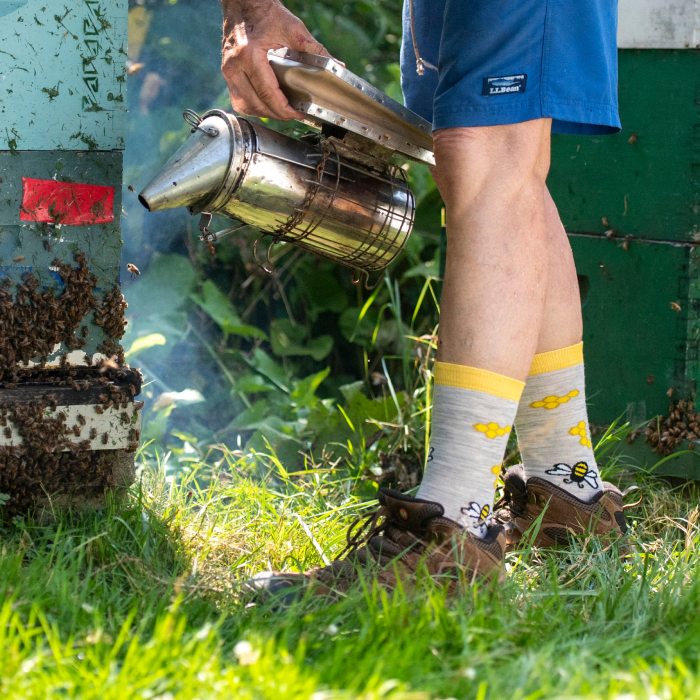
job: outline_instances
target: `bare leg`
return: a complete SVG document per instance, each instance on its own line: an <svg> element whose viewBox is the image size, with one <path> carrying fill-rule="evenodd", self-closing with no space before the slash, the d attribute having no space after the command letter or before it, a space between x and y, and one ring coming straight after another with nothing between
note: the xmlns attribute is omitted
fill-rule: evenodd
<svg viewBox="0 0 700 700"><path fill-rule="evenodd" d="M430 453L418 496L441 503L449 517L471 526L474 533L483 534L483 522L471 523L475 513L488 513L493 493L493 474L499 469L524 382L529 375L534 355L575 345L581 339L581 315L577 279L570 246L546 185L549 162L551 120L543 119L505 126L445 129L435 133L436 179L447 208L448 246L440 319L440 342L435 370L435 390ZM586 419L583 386L575 390L583 403L583 411L576 409L576 439L565 425L564 439L588 450L579 460L592 464ZM530 442L541 448L537 425ZM564 397L574 408L573 395L569 386Z"/></svg>
<svg viewBox="0 0 700 700"><path fill-rule="evenodd" d="M448 234L447 260L441 307L438 359L436 365L430 452L418 496L442 504L448 517L463 523L475 534L483 537L494 494L494 476L499 470L526 377L537 349L547 294L549 262L545 179L548 171L551 121L544 119L511 125L441 130L435 133L436 180L446 205Z"/></svg>
<svg viewBox="0 0 700 700"><path fill-rule="evenodd" d="M577 344L582 339L582 321L579 289L572 251L555 205L548 190L545 190L545 224L547 233L548 267L544 314L537 345L537 354Z"/></svg>
<svg viewBox="0 0 700 700"><path fill-rule="evenodd" d="M561 255L560 232L556 230L545 184L549 163L551 120L541 119L517 124L488 127L443 129L435 133L434 141L437 165L435 176L447 210L448 245L445 276L441 307L439 361L485 369L525 381L534 354L538 349L548 292L550 268L555 267L554 255L550 263L550 246L554 240ZM548 305L564 318L563 302L553 298ZM548 332L545 342L556 342Z"/></svg>
<svg viewBox="0 0 700 700"><path fill-rule="evenodd" d="M581 341L582 333L581 308L577 277L571 249L551 196L545 189L545 217L548 240L548 279L543 320L538 338L537 351L518 409L515 422L525 477L540 479L585 503L601 495L602 487L590 436L585 395L585 377ZM577 478L571 478L575 465Z"/></svg>

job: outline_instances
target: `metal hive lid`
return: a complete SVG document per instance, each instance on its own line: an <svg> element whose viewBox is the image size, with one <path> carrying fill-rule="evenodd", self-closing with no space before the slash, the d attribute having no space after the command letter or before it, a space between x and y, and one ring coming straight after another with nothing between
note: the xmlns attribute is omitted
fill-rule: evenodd
<svg viewBox="0 0 700 700"><path fill-rule="evenodd" d="M308 121L316 125L331 124L343 128L387 149L427 164L434 165L432 137L432 128L429 122L386 95L376 88L350 71L341 63L329 57L283 49L268 52L268 58L283 91L293 108L307 115Z"/></svg>

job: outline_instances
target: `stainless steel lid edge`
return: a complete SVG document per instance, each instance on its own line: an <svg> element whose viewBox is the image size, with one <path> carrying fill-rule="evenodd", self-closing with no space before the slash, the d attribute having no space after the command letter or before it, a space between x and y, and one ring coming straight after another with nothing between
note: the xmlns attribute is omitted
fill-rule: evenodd
<svg viewBox="0 0 700 700"><path fill-rule="evenodd" d="M272 63L279 62L286 59L312 67L337 74L340 79L362 92L385 108L391 111L423 134L423 139L429 139L423 144L427 147L428 143L432 141L432 127L430 123L419 115L387 95L374 86L350 71L345 65L330 57L288 49L279 49L268 52L268 60Z"/></svg>
<svg viewBox="0 0 700 700"><path fill-rule="evenodd" d="M344 128L366 138L391 152L397 152L430 165L435 165L432 149L432 127L429 122L383 93L372 85L350 71L342 64L329 57L285 49L268 52L268 59L283 91L294 108L308 115L307 121L316 125L328 123Z"/></svg>
<svg viewBox="0 0 700 700"><path fill-rule="evenodd" d="M346 129L370 140L390 151L395 151L429 165L435 165L433 152L404 139L400 140L394 135L368 125L363 122L341 114L311 102L295 102L293 106L297 109L309 115L314 115L323 121Z"/></svg>

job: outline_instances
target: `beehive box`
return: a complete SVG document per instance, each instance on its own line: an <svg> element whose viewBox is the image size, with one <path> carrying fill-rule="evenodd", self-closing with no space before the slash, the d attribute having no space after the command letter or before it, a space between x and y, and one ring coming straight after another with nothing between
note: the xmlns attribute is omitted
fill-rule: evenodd
<svg viewBox="0 0 700 700"><path fill-rule="evenodd" d="M556 136L549 185L571 239L581 286L584 315L584 340L591 422L607 424L619 418L637 423L668 411L671 398L696 396L700 369L700 271L697 248L700 241L700 99L699 2L692 0L670 4L657 0L621 0L620 5L619 97L623 130L619 135L600 137ZM700 477L700 470L694 457L678 470ZM635 450L646 467L659 459L659 455L643 455Z"/></svg>
<svg viewBox="0 0 700 700"><path fill-rule="evenodd" d="M127 16L127 0L81 0L72 4L49 0L0 0L0 306L0 491L11 496L8 508L21 509L39 494L99 496L106 487L129 481L133 470L133 451L138 444L139 416L134 397L139 388L139 375L125 368L119 340L124 330L124 305L119 285L121 240L120 226Z"/></svg>

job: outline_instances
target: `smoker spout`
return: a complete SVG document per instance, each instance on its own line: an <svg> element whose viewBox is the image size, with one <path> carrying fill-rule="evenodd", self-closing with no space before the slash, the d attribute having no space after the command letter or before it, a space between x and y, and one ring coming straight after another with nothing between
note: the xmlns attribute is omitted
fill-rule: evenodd
<svg viewBox="0 0 700 700"><path fill-rule="evenodd" d="M149 204L149 200L142 194L138 194L138 199L141 204L149 211L152 211L151 205Z"/></svg>
<svg viewBox="0 0 700 700"><path fill-rule="evenodd" d="M156 176L142 191L138 196L140 202L148 211L158 211L173 208L190 206L207 194L199 185L198 178L182 172L183 168L179 162L167 161L165 166Z"/></svg>
<svg viewBox="0 0 700 700"><path fill-rule="evenodd" d="M199 203L206 202L220 189L227 175L231 158L232 147L239 146L231 143L233 131L224 119L217 114L213 114L202 121L185 142L165 164L160 171L144 188L138 196L140 202L149 212L181 207L195 207Z"/></svg>

